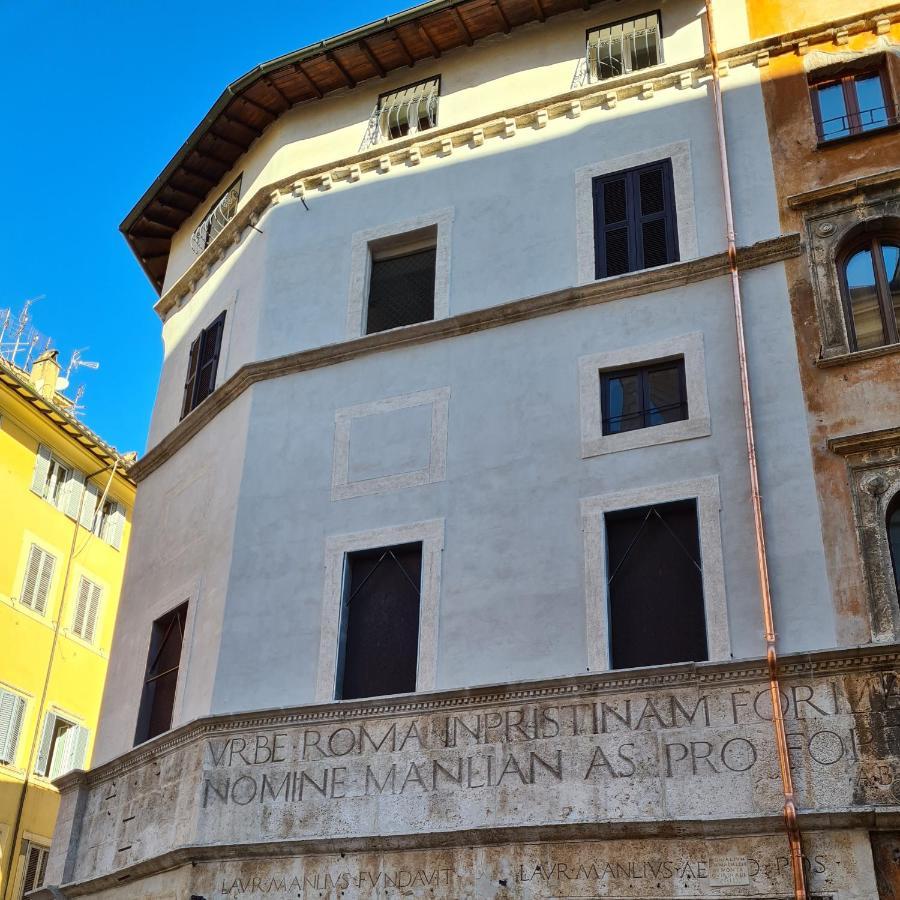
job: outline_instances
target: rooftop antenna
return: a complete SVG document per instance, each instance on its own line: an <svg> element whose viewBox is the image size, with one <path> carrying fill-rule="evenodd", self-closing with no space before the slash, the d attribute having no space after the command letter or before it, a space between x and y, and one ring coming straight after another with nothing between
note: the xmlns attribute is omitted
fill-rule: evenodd
<svg viewBox="0 0 900 900"><path fill-rule="evenodd" d="M21 339L30 320L29 311L31 305L38 300L42 299L47 295L40 295L36 297L27 299L24 303L20 313L15 331L15 341L10 358L10 362L15 363L15 358L20 348Z"/></svg>
<svg viewBox="0 0 900 900"><path fill-rule="evenodd" d="M36 332L35 332L28 343L28 352L23 367L26 371L29 367L32 355L33 352L40 339L40 335Z"/></svg>
<svg viewBox="0 0 900 900"><path fill-rule="evenodd" d="M72 372L78 368L86 368L94 370L99 369L99 362L90 361L83 359L82 353L90 348L86 348L76 349L72 354L64 376L57 382L58 390L65 390L69 385ZM78 389L83 392L83 386Z"/></svg>
<svg viewBox="0 0 900 900"><path fill-rule="evenodd" d="M2 348L2 343L11 318L11 309L6 309L2 311L3 315L2 325L0 325L0 348Z"/></svg>
<svg viewBox="0 0 900 900"><path fill-rule="evenodd" d="M85 384L80 384L76 391L72 407L72 412L83 412L85 408L79 404L85 394Z"/></svg>

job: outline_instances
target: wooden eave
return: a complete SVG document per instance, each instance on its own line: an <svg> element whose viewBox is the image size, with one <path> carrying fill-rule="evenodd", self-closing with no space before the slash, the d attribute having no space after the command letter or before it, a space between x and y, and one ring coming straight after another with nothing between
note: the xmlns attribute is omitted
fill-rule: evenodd
<svg viewBox="0 0 900 900"><path fill-rule="evenodd" d="M131 486L136 487L136 482L129 470L134 463L126 459L65 409L42 395L31 385L24 374L0 358L0 383L29 404L42 416L67 437L80 445L97 459L101 465L110 466L113 462L118 461L117 473Z"/></svg>
<svg viewBox="0 0 900 900"><path fill-rule="evenodd" d="M162 289L172 235L192 215L250 146L277 118L297 104L322 99L332 92L350 89L395 70L439 57L444 53L500 33L570 11L584 9L604 0L430 0L420 5L286 55L256 67L228 86L182 147L121 224L120 229L158 294Z"/></svg>

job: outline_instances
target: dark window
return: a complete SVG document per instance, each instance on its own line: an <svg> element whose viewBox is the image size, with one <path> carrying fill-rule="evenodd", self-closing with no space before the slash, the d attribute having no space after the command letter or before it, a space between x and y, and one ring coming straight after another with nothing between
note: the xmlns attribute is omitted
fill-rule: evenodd
<svg viewBox="0 0 900 900"><path fill-rule="evenodd" d="M188 606L186 602L153 623L148 661L135 738L136 745L170 729L172 720Z"/></svg>
<svg viewBox="0 0 900 900"><path fill-rule="evenodd" d="M652 365L600 373L602 420L603 435L614 434L688 419L688 409L683 358Z"/></svg>
<svg viewBox="0 0 900 900"><path fill-rule="evenodd" d="M841 291L844 303L851 349L864 350L898 342L900 338L900 237L872 234L865 234L848 244L838 258Z"/></svg>
<svg viewBox="0 0 900 900"><path fill-rule="evenodd" d="M671 160L667 160L610 175L597 177L593 181L596 277L602 278L674 262L679 259Z"/></svg>
<svg viewBox="0 0 900 900"><path fill-rule="evenodd" d="M436 265L436 248L432 246L410 252L373 253L371 268L366 330L369 334L433 319Z"/></svg>
<svg viewBox="0 0 900 900"><path fill-rule="evenodd" d="M696 500L685 500L606 514L608 594L611 668L626 668L708 659Z"/></svg>
<svg viewBox="0 0 900 900"><path fill-rule="evenodd" d="M343 637L338 670L338 699L347 699L414 692L416 688L422 547L420 543L349 553L346 558L345 599L342 628Z"/></svg>
<svg viewBox="0 0 900 900"><path fill-rule="evenodd" d="M222 312L211 325L202 331L192 344L190 349L188 371L185 385L181 418L183 418L213 392L215 385L226 312Z"/></svg>
<svg viewBox="0 0 900 900"><path fill-rule="evenodd" d="M831 76L818 79L811 83L812 106L819 142L827 142L883 128L898 122L897 111L892 102L890 84L885 71L881 68L869 68L862 71L843 71Z"/></svg>
<svg viewBox="0 0 900 900"><path fill-rule="evenodd" d="M900 597L900 492L893 497L888 509L886 519L886 524L894 577L898 595Z"/></svg>
<svg viewBox="0 0 900 900"><path fill-rule="evenodd" d="M657 65L662 61L661 29L659 12L655 12L643 16L611 23L589 31L587 35L587 68L589 79L595 81L617 76Z"/></svg>

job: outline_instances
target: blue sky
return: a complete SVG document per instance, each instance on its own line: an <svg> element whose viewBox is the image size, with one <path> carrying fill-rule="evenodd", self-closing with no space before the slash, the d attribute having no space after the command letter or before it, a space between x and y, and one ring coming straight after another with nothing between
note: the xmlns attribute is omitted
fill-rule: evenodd
<svg viewBox="0 0 900 900"><path fill-rule="evenodd" d="M85 383L83 421L120 450L144 450L161 360L160 325L152 309L156 295L117 229L120 222L190 133L228 83L261 62L413 5L402 0L346 0L339 4L299 2L255 5L233 0L52 0L0 0L0 70L5 81L0 159L6 213L0 243L0 307L19 308L27 297L46 295L33 306L34 325L58 347L64 364L74 349L87 347L85 358L101 362L99 371L80 370L73 375L73 387Z"/></svg>

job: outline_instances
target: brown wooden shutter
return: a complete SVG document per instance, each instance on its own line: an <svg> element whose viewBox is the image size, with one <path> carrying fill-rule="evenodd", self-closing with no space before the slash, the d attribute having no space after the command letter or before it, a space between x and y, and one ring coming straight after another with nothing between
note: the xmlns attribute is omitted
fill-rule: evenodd
<svg viewBox="0 0 900 900"><path fill-rule="evenodd" d="M197 368L198 364L201 335L191 345L189 356L188 370L185 383L181 418L183 418L190 412L194 405L194 395L197 376Z"/></svg>

